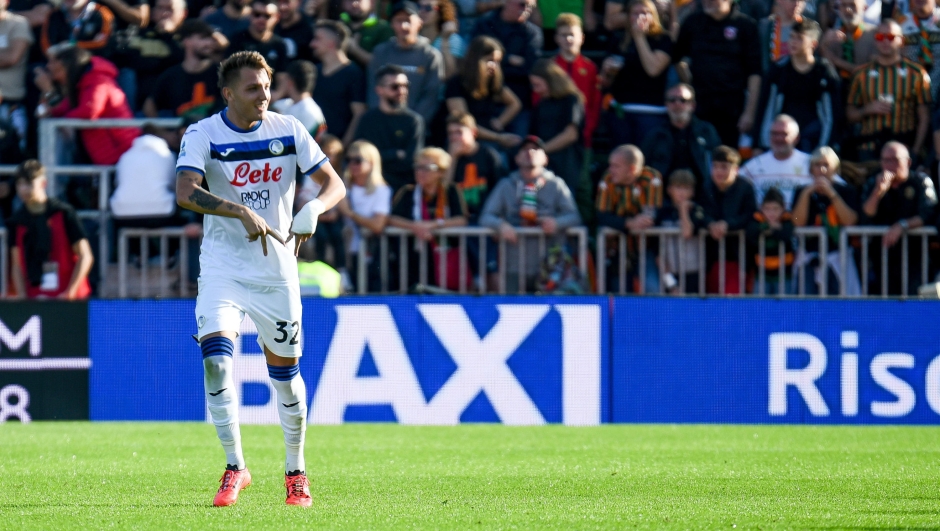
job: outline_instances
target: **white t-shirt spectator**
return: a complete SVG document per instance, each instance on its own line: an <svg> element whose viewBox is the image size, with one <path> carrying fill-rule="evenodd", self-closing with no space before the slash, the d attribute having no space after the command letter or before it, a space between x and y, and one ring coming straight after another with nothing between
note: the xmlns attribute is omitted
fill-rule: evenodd
<svg viewBox="0 0 940 531"><path fill-rule="evenodd" d="M272 108L278 113L293 116L298 119L315 140L319 141L321 136L327 131L327 126L325 118L321 109L312 98L308 98L295 102L288 98L276 101Z"/></svg>
<svg viewBox="0 0 940 531"><path fill-rule="evenodd" d="M368 194L365 187L356 185L352 185L348 192L348 199L352 210L361 216L366 218L370 218L377 214L389 215L391 209L391 190L389 186L383 185L376 187L372 194ZM360 243L360 231L358 225L351 220L347 219L345 223L352 228L353 235L350 241L349 250L350 253L358 252Z"/></svg>
<svg viewBox="0 0 940 531"><path fill-rule="evenodd" d="M747 162L742 168L740 174L752 182L755 189L757 205L760 205L766 192L771 188L777 188L784 196L787 210L792 209L795 189L814 183L809 171L810 155L795 149L791 156L784 160L779 160L769 151Z"/></svg>
<svg viewBox="0 0 940 531"><path fill-rule="evenodd" d="M142 135L134 140L131 148L122 155L116 164L116 188L112 195L110 202L113 215L118 218L161 217L169 216L174 212L176 205L175 187L176 177L176 154L171 151L164 139L151 135Z"/></svg>

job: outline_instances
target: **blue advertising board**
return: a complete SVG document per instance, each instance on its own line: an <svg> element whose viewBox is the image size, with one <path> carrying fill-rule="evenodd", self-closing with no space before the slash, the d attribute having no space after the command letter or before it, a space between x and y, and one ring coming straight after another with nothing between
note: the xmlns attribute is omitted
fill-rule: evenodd
<svg viewBox="0 0 940 531"><path fill-rule="evenodd" d="M336 299L308 299L304 301L302 375L308 387L309 422L392 421L413 424L454 424L462 422L501 422L509 424L563 423L570 425L596 425L609 419L609 299L605 297L369 297ZM189 336L197 330L193 300L151 301L92 301L89 307L90 347L93 369L90 378L90 410L92 420L206 420L201 357L197 343ZM246 319L236 342L235 380L240 390L240 420L249 423L278 423L276 406L254 326Z"/></svg>
<svg viewBox="0 0 940 531"><path fill-rule="evenodd" d="M940 422L940 303L923 301L827 301L640 298L616 298L612 314L612 422L931 424Z"/></svg>

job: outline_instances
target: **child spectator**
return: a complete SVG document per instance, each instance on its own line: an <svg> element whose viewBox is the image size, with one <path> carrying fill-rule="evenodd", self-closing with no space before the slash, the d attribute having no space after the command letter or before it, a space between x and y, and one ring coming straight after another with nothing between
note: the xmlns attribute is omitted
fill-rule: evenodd
<svg viewBox="0 0 940 531"><path fill-rule="evenodd" d="M582 137L585 147L590 147L594 131L598 123L601 105L601 95L598 84L598 71L595 63L580 53L585 40L585 36L581 18L571 13L560 13L555 21L555 41L558 46L558 53L555 57L555 61L570 77L584 97L585 103L585 119Z"/></svg>
<svg viewBox="0 0 940 531"><path fill-rule="evenodd" d="M44 167L37 160L28 160L17 167L15 184L19 198L23 204L7 223L10 235L11 267L13 284L17 298L57 298L72 300L89 298L91 292L88 276L94 260L88 240L72 207L56 199L48 197L46 190L47 181Z"/></svg>
<svg viewBox="0 0 940 531"><path fill-rule="evenodd" d="M707 226L707 219L703 208L695 202L696 178L690 170L677 170L669 176L666 192L671 201L657 209L655 220L658 226L667 227L680 227L681 237L665 239L659 243L666 247L660 255L662 259L659 264L665 289L672 294L692 294L699 293L700 287L699 279L700 271L699 264L701 251L697 236L699 231Z"/></svg>
<svg viewBox="0 0 940 531"><path fill-rule="evenodd" d="M754 291L760 295L789 294L795 293L791 268L794 260L794 225L791 214L786 210L784 195L774 187L765 194L760 207L747 227L747 235L749 243L757 248L753 259L759 270L764 269L765 273L763 285L756 285ZM761 257L759 241L762 235L764 239L764 255ZM783 276L781 277L781 263L780 248L781 244L783 248Z"/></svg>

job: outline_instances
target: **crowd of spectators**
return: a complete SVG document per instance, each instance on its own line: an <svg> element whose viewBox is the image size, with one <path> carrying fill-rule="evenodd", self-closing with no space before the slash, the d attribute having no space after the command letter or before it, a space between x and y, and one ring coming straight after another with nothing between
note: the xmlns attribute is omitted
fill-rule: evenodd
<svg viewBox="0 0 940 531"><path fill-rule="evenodd" d="M887 264L891 272L908 263L909 286L890 274L890 293L913 293L921 276L920 245L912 245L905 263L898 244L909 229L938 224L935 186L940 148L940 113L933 76L940 73L940 13L936 0L886 1L716 0L409 0L0 0L0 164L28 164L0 182L0 211L8 227L20 227L11 239L15 290L20 297L52 285L50 251L75 248L68 271L90 270L86 235L70 209L97 208L87 179L70 179L61 198L36 199L47 180L35 162L38 122L47 117L95 119L179 117L184 127L225 107L217 84L216 65L234 51L257 51L274 69L271 110L295 116L319 143L349 186L349 197L323 217L311 253L331 260L352 290L361 246L366 245L368 290L378 289L380 265L370 235L393 225L428 243L429 280L442 288L495 282L497 245L469 241L468 279L457 278L453 242L433 236L436 229L467 225L493 228L508 244L509 289L536 289L543 249L518 235L517 227L536 227L561 245L570 226L608 227L629 235L626 261L617 245L593 259L607 265L608 290L622 289L618 268L627 263L627 290L698 292L701 272L708 291L794 292L793 271L803 271L811 294L825 282L830 292L857 293L865 283L879 285L881 259L872 259L872 279L834 267L839 228L860 224L891 227L876 243L889 249ZM63 162L117 165L116 186L110 205L115 227L182 226L196 236L200 220L179 212L172 200L173 164L183 130L148 127L82 129L57 154ZM635 233L655 226L678 227L682 236L647 248L646 278L638 278ZM40 244L28 242L38 214L71 220L64 239L39 231ZM818 240L797 250L793 231L808 225L827 229L829 257L822 257ZM49 296L88 296L84 284L63 278ZM318 192L298 174L297 208ZM419 261L412 245L407 256L390 255L391 263ZM695 242L701 230L707 233L703 258ZM768 271L763 286L754 279L758 267ZM718 261L719 242L728 237L723 262ZM758 242L768 243L769 253L757 255ZM525 271L519 271L517 253L525 253Z"/></svg>

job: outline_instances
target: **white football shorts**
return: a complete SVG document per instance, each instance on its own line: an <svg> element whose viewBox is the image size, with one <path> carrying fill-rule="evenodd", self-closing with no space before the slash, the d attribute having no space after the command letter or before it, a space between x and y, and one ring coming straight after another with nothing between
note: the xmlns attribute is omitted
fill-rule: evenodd
<svg viewBox="0 0 940 531"><path fill-rule="evenodd" d="M262 350L266 347L277 356L292 358L299 358L302 354L302 308L298 283L275 286L248 284L225 278L207 278L201 275L198 282L198 292L195 312L198 330L196 337L200 340L207 334L224 331L238 332L246 313L258 329L258 343Z"/></svg>

